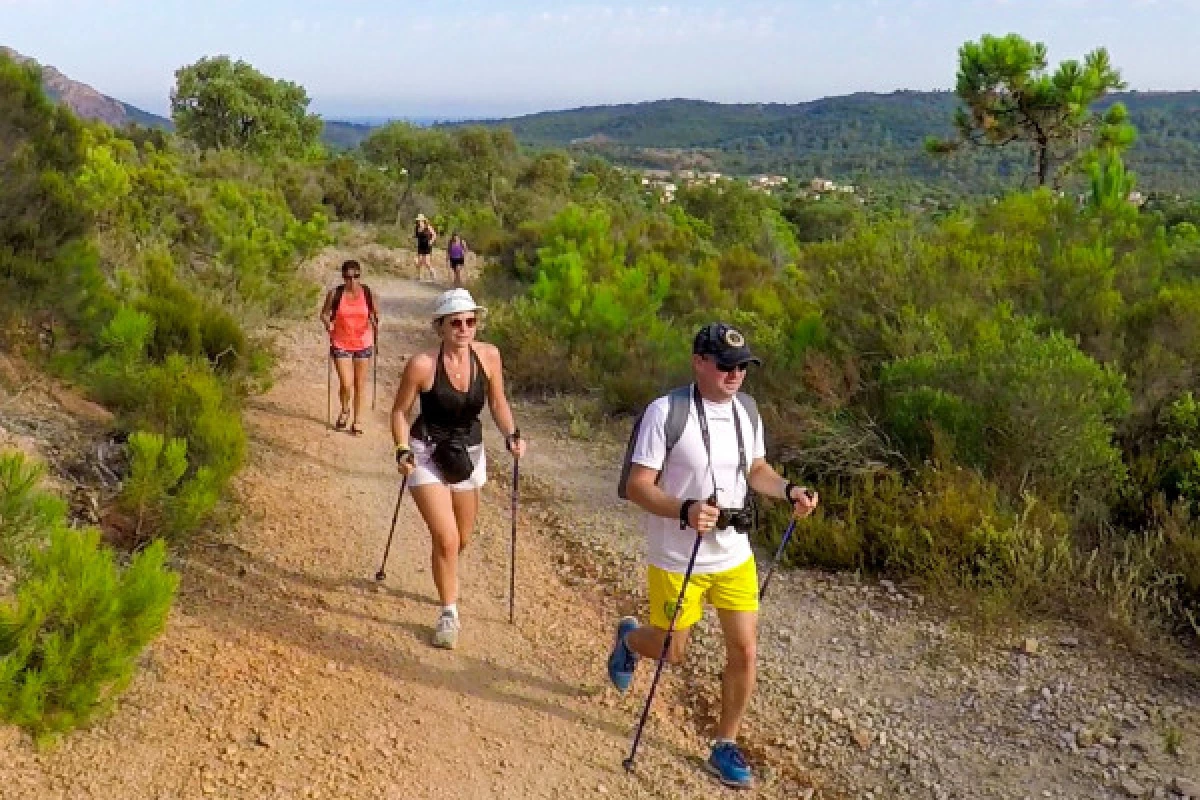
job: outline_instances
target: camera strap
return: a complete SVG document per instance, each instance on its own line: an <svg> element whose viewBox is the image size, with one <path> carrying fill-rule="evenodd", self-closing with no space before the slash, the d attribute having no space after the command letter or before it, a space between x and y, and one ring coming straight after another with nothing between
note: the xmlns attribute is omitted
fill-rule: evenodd
<svg viewBox="0 0 1200 800"><path fill-rule="evenodd" d="M712 456L710 435L702 398L697 386L693 385L693 399L697 414L703 441L708 456L709 470L713 477L714 491L717 491L715 471L712 466ZM734 425L737 441L739 457L738 469L740 474L746 481L746 496L749 497L750 491L748 472L748 466L740 417L737 408L737 399L731 399Z"/></svg>

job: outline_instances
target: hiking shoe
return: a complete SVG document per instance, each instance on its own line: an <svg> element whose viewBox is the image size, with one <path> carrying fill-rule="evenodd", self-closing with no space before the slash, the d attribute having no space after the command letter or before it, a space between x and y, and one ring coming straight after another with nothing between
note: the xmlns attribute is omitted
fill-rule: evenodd
<svg viewBox="0 0 1200 800"><path fill-rule="evenodd" d="M615 643L610 653L607 664L608 672L611 682L619 691L623 692L627 690L632 680L639 657L636 653L629 649L625 643L625 636L639 626L636 618L628 616L622 618L618 624Z"/></svg>
<svg viewBox="0 0 1200 800"><path fill-rule="evenodd" d="M433 636L433 646L453 650L456 646L458 633L460 628L458 617L449 611L444 611L438 618Z"/></svg>
<svg viewBox="0 0 1200 800"><path fill-rule="evenodd" d="M729 742L719 742L714 745L710 756L706 764L708 771L717 776L724 785L734 788L752 788L754 783L752 771L735 743Z"/></svg>

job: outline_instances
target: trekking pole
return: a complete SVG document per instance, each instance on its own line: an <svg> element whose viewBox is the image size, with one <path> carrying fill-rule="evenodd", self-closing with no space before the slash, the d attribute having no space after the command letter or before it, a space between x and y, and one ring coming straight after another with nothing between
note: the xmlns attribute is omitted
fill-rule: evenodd
<svg viewBox="0 0 1200 800"><path fill-rule="evenodd" d="M759 589L759 598L760 604L763 599L776 565L784 552L796 526L797 520L793 517L785 532L778 548L763 580L762 584Z"/></svg>
<svg viewBox="0 0 1200 800"><path fill-rule="evenodd" d="M331 411L332 377L333 361L332 354L327 354L327 428L331 428L332 424Z"/></svg>
<svg viewBox="0 0 1200 800"><path fill-rule="evenodd" d="M622 763L627 772L633 771L636 754L647 719L669 648L677 620L683 605L686 590L703 537L701 533L697 533L695 541L671 619L644 707L637 725L629 756Z"/></svg>
<svg viewBox="0 0 1200 800"><path fill-rule="evenodd" d="M511 535L510 558L509 617L510 624L514 624L515 594L516 551L519 467L519 458L514 456L513 475L511 493ZM519 440L519 433L515 433L514 438Z"/></svg>
<svg viewBox="0 0 1200 800"><path fill-rule="evenodd" d="M762 601L774 570L784 552L797 524L797 519L793 516L784 534L777 550L759 589L759 600ZM812 491L807 489L802 490L810 501L813 497Z"/></svg>
<svg viewBox="0 0 1200 800"><path fill-rule="evenodd" d="M408 475L405 475L402 481L394 513L388 538L380 568L375 576L376 582L383 582L386 578L386 574L385 569L395 529L402 500L408 480Z"/></svg>
<svg viewBox="0 0 1200 800"><path fill-rule="evenodd" d="M373 366L372 406L373 412L376 408L378 368L378 334L375 338L374 349L372 358Z"/></svg>

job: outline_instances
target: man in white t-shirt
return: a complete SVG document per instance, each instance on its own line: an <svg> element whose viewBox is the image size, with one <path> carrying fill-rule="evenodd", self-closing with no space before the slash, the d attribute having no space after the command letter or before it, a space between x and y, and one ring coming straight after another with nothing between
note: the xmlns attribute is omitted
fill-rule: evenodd
<svg viewBox="0 0 1200 800"><path fill-rule="evenodd" d="M726 664L723 675L721 713L707 767L728 787L753 787L753 775L736 744L736 736L755 685L758 596L756 564L745 530L748 489L792 502L796 518L808 516L817 505L817 494L785 480L766 462L762 422L737 399L748 365L762 363L752 354L740 331L718 322L701 329L693 341L693 383L686 426L667 458L666 424L670 406L669 396L660 397L647 407L637 432L626 490L628 497L647 512L646 523L650 623L640 627L635 617L622 618L608 663L610 679L621 692L628 688L639 657L659 658L693 552L695 557L666 660L677 665L684 657L691 626L701 619L705 600L717 610L726 645ZM723 510L733 523L717 529Z"/></svg>

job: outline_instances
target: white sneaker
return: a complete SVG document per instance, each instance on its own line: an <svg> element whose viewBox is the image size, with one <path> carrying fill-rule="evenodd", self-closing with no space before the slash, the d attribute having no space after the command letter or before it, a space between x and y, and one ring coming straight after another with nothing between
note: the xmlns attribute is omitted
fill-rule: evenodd
<svg viewBox="0 0 1200 800"><path fill-rule="evenodd" d="M436 622L433 638L433 646L453 650L456 646L458 633L460 629L460 623L456 615L448 611L443 611Z"/></svg>

